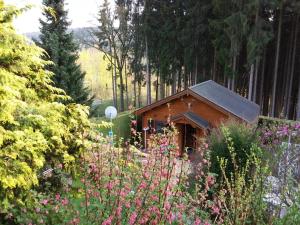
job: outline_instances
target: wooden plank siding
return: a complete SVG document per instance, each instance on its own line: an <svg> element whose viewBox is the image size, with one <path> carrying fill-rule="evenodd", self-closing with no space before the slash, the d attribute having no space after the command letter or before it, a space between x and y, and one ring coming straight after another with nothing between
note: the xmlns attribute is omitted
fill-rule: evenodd
<svg viewBox="0 0 300 225"><path fill-rule="evenodd" d="M166 99L158 104L154 107L149 107L148 110L143 110L142 117L142 128L148 127L148 122L150 119L154 121L154 126L157 121L167 123L169 118L179 115L186 112L192 112L198 115L209 122L212 129L213 128L218 127L221 123L231 118L238 119L237 117L228 113L216 106L202 99L198 96L195 96L189 93L181 93L175 98L174 96L166 101ZM195 128L196 128L196 135L199 137L204 136L206 132L191 121L184 118L180 118L173 122L178 132L177 143L179 147L178 151L181 153L183 152L183 130L184 124L188 124Z"/></svg>

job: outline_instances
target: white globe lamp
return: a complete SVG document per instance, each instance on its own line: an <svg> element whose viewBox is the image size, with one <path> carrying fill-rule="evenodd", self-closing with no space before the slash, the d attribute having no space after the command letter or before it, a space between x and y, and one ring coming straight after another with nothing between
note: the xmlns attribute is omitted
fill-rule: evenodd
<svg viewBox="0 0 300 225"><path fill-rule="evenodd" d="M117 109L113 106L108 106L105 110L105 114L106 118L110 119L111 124L111 128L109 133L109 137L111 137L111 144L113 147L113 138L112 123L112 119L116 118L117 116Z"/></svg>
<svg viewBox="0 0 300 225"><path fill-rule="evenodd" d="M110 119L111 120L115 118L116 118L117 114L117 109L113 106L108 106L105 110L105 114L106 118Z"/></svg>

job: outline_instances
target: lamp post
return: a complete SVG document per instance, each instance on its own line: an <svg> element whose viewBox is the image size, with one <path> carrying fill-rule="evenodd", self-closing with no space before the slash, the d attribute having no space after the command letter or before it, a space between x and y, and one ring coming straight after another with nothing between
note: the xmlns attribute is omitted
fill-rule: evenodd
<svg viewBox="0 0 300 225"><path fill-rule="evenodd" d="M147 139L146 141L147 136L147 132L149 129L149 127L145 127L144 129L143 127L144 135L144 144L145 150L146 152L147 144Z"/></svg>
<svg viewBox="0 0 300 225"><path fill-rule="evenodd" d="M109 128L111 128L109 132L109 137L111 137L111 144L113 147L113 134L112 125L113 127L112 123L112 119L116 118L117 114L117 109L113 106L108 106L105 110L105 114L106 118L110 119L111 127Z"/></svg>

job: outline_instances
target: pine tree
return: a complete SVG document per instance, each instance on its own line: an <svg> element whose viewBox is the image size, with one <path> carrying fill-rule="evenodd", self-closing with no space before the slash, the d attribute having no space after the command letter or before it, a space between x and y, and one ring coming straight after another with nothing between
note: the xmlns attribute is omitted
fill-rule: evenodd
<svg viewBox="0 0 300 225"><path fill-rule="evenodd" d="M45 19L40 19L41 29L40 41L36 43L46 51L46 58L51 60L54 64L50 65L47 69L48 69L55 74L53 78L55 86L62 89L71 97L73 102L84 104L89 103L89 92L88 88L84 86L84 81L85 73L81 71L80 65L77 64L79 46L75 42L72 33L68 32L68 28L70 23L67 19L68 12L64 9L64 0L44 0L42 4L46 7L43 13Z"/></svg>

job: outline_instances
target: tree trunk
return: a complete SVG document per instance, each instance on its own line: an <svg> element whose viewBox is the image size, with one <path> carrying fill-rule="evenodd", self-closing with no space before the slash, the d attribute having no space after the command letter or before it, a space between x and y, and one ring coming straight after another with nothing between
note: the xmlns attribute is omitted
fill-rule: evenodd
<svg viewBox="0 0 300 225"><path fill-rule="evenodd" d="M115 66L111 63L112 81L112 85L113 97L113 101L114 107L118 108L117 107L117 100L116 95L115 80L115 74L114 76L115 72L114 74L115 70ZM111 55L111 62L112 62L113 59Z"/></svg>
<svg viewBox="0 0 300 225"><path fill-rule="evenodd" d="M155 97L156 101L158 101L158 94L159 90L158 92L159 86L159 74L157 73L156 85L156 89L155 92L156 96Z"/></svg>
<svg viewBox="0 0 300 225"><path fill-rule="evenodd" d="M266 60L266 49L264 49L264 51L262 65L261 79L260 90L259 98L260 98L259 102L261 110L261 115L263 112L264 103L263 100L264 96L263 95L264 91L263 93L264 85L265 76Z"/></svg>
<svg viewBox="0 0 300 225"><path fill-rule="evenodd" d="M178 84L177 82L178 87L176 91L177 92L181 91L182 89L182 83L184 84L184 88L186 87L187 83L187 78L186 74L183 74L182 73L182 69L180 67L177 73L176 71L178 79ZM182 74L183 75L183 80L182 78Z"/></svg>
<svg viewBox="0 0 300 225"><path fill-rule="evenodd" d="M173 72L172 76L173 78L172 86L171 93L172 95L176 93L176 81L177 79L176 72Z"/></svg>
<svg viewBox="0 0 300 225"><path fill-rule="evenodd" d="M204 67L202 71L204 72L202 72L203 76L203 79L205 82L206 78L206 69Z"/></svg>
<svg viewBox="0 0 300 225"><path fill-rule="evenodd" d="M212 78L215 82L216 80L216 73L217 61L216 56L217 58L217 52L215 47L214 50L214 54L213 69L213 74Z"/></svg>
<svg viewBox="0 0 300 225"><path fill-rule="evenodd" d="M134 100L133 105L135 109L137 105L136 102L137 104L137 80L136 73L134 73L134 80L133 84L134 86L134 90L132 91L134 91L133 95L135 96L133 96Z"/></svg>
<svg viewBox="0 0 300 225"><path fill-rule="evenodd" d="M277 85L278 71L279 66L280 48L281 37L283 14L283 0L281 1L280 12L280 16L278 26L277 43L276 49L276 53L275 66L273 83L272 94L271 111L271 116L273 117L275 116L275 112L276 94Z"/></svg>
<svg viewBox="0 0 300 225"><path fill-rule="evenodd" d="M163 78L161 74L160 74L159 78L160 76L160 99L166 98L165 97L165 83Z"/></svg>
<svg viewBox="0 0 300 225"><path fill-rule="evenodd" d="M115 96L116 104L115 106L118 110L118 90L117 79L116 64L116 60L114 57L114 82L115 92Z"/></svg>
<svg viewBox="0 0 300 225"><path fill-rule="evenodd" d="M198 82L199 84L198 75L198 55L196 55L195 64L195 74L193 78L193 85L197 84Z"/></svg>
<svg viewBox="0 0 300 225"><path fill-rule="evenodd" d="M237 55L235 55L233 61L233 76L231 82L231 90L234 91L235 91L235 82L237 70Z"/></svg>
<svg viewBox="0 0 300 225"><path fill-rule="evenodd" d="M147 81L146 79L147 85L147 105L150 105L151 103L151 78L150 69L149 60L148 49L148 45L147 36L145 37L146 51L146 71Z"/></svg>
<svg viewBox="0 0 300 225"><path fill-rule="evenodd" d="M298 86L298 92L297 101L296 116L296 120L299 121L300 119L300 79L299 77Z"/></svg>
<svg viewBox="0 0 300 225"><path fill-rule="evenodd" d="M232 78L228 77L227 82L227 87L230 91L231 89L231 85L232 81L231 83L231 79Z"/></svg>
<svg viewBox="0 0 300 225"><path fill-rule="evenodd" d="M257 58L255 64L254 83L253 96L252 101L256 103L257 101L257 91L258 79L258 75L260 64L260 60L261 59Z"/></svg>
<svg viewBox="0 0 300 225"><path fill-rule="evenodd" d="M251 96L253 102L256 102L257 94L257 87L258 73L260 64L260 60L259 57L256 57L255 61L255 65L254 80L254 86L252 90L253 90L253 96ZM259 18L260 12L260 1L256 2L258 3L256 12L255 21L255 27L259 26L258 25ZM258 35L258 31L256 28L255 32L255 36L257 40Z"/></svg>
<svg viewBox="0 0 300 225"><path fill-rule="evenodd" d="M248 93L248 100L252 101L252 96L253 92L252 94L253 89L253 85L254 71L254 64L251 65L250 74L249 82Z"/></svg>
<svg viewBox="0 0 300 225"><path fill-rule="evenodd" d="M124 95L124 83L122 69L123 71L122 67L119 67L118 69L120 81L120 112L123 112L125 110Z"/></svg>
<svg viewBox="0 0 300 225"><path fill-rule="evenodd" d="M288 119L291 106L291 98L293 86L294 75L295 71L295 62L296 58L297 44L298 39L299 23L299 15L297 15L296 20L296 27L294 43L293 48L292 64L291 71L291 77L289 81L288 93L287 102L287 110L286 119L287 117ZM299 102L299 99L298 100Z"/></svg>
<svg viewBox="0 0 300 225"><path fill-rule="evenodd" d="M141 99L142 95L141 97L142 93L141 94L142 85L140 79L138 82L138 97L137 95L138 99L138 107L141 107L142 105L142 97Z"/></svg>
<svg viewBox="0 0 300 225"><path fill-rule="evenodd" d="M125 84L126 98L126 107L128 108L126 108L128 111L129 103L128 88L128 79L127 70L126 66L127 68L126 61L125 59L125 67L124 65L125 70L124 68L125 74L124 73L125 77Z"/></svg>
<svg viewBox="0 0 300 225"><path fill-rule="evenodd" d="M283 98L284 96L283 107L283 114L286 119L287 113L287 108L289 83L291 76L291 71L292 63L291 63L293 52L293 45L295 33L295 24L293 24L289 41L288 42L286 50L287 58L286 56L284 57L288 59L286 61L285 59L284 72L284 91Z"/></svg>

